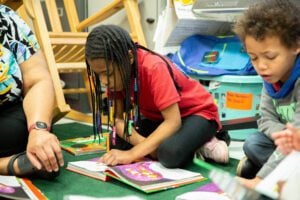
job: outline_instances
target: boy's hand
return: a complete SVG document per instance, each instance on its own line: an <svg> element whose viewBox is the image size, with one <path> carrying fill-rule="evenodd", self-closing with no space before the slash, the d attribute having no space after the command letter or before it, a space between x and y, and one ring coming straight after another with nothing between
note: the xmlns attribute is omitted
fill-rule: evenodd
<svg viewBox="0 0 300 200"><path fill-rule="evenodd" d="M283 154L287 154L291 152L293 149L293 134L289 129L285 129L285 130L273 133L272 136L273 140L274 138L274 143L276 144L278 148Z"/></svg>
<svg viewBox="0 0 300 200"><path fill-rule="evenodd" d="M285 126L288 128L284 130L279 132L274 133L272 136L274 140L276 145L278 146L279 150L286 154L290 153L293 150L300 150L300 130L297 129L290 124L289 123Z"/></svg>

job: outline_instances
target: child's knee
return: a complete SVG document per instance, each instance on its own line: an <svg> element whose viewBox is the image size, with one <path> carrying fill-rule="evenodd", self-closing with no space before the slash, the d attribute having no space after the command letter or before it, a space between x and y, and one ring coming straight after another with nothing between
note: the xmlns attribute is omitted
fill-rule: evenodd
<svg viewBox="0 0 300 200"><path fill-rule="evenodd" d="M157 152L157 156L158 160L164 167L171 168L176 168L181 167L184 163L185 158L184 157L181 152L178 148L167 148L161 145L158 149Z"/></svg>
<svg viewBox="0 0 300 200"><path fill-rule="evenodd" d="M254 134L252 135L250 135L245 141L243 147L243 149L246 155L253 155L258 153L260 153L256 151L258 151L258 147L260 142L260 139ZM259 134L261 133L256 133Z"/></svg>
<svg viewBox="0 0 300 200"><path fill-rule="evenodd" d="M246 140L243 146L243 149L246 155L251 153L251 155L254 150L255 152L255 148L256 144L252 141L250 140Z"/></svg>

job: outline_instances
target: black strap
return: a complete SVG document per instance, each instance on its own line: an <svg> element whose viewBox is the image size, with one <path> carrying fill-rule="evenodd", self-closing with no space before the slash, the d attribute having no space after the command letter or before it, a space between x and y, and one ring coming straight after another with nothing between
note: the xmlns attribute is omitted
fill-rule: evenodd
<svg viewBox="0 0 300 200"><path fill-rule="evenodd" d="M11 157L11 158L9 161L7 168L8 175L16 175L15 171L14 170L13 165L16 159L18 159L17 161L21 176L23 177L32 176L39 178L48 180L52 180L60 174L60 170L56 172L55 171L51 172L47 172L47 171L43 169L41 170L37 170L31 163L26 154L26 150L25 152L22 152Z"/></svg>
<svg viewBox="0 0 300 200"><path fill-rule="evenodd" d="M9 175L16 175L13 165L16 159L18 159L17 161L20 172L21 175L24 176L31 175L35 170L34 171L34 167L31 163L26 154L26 151L22 152L13 156L10 160L8 164L7 170Z"/></svg>
<svg viewBox="0 0 300 200"><path fill-rule="evenodd" d="M7 169L8 175L16 175L13 165L16 159L25 153L27 152L22 152L18 154L12 156L8 163Z"/></svg>

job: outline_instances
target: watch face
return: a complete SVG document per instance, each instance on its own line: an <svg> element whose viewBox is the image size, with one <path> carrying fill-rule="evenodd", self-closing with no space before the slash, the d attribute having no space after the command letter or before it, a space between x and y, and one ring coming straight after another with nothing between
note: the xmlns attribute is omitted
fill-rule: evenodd
<svg viewBox="0 0 300 200"><path fill-rule="evenodd" d="M36 124L36 128L41 129L47 129L47 124L44 122L37 121Z"/></svg>

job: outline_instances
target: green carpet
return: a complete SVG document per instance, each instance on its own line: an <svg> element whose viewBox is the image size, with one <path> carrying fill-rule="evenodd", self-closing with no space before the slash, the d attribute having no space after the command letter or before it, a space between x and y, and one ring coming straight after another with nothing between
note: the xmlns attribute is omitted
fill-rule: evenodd
<svg viewBox="0 0 300 200"><path fill-rule="evenodd" d="M127 185L115 180L111 180L110 182L104 182L65 170L65 167L68 161L74 161L96 157L97 155L74 156L64 151L65 166L61 170L60 176L55 180L50 182L45 180L40 180L36 179L31 181L51 200L62 200L65 195L84 195L96 197L123 197L127 195L134 195L144 199L153 199L174 200L176 196L186 192L194 190L204 184L209 182L209 180L199 182L173 189L158 192L149 194L144 193ZM54 125L53 130L60 140L81 136L87 136L92 134L92 128L93 127L76 123L67 124ZM219 167L234 174L238 160L231 159L229 165L221 165L213 164ZM196 165L191 163L186 169L199 172L203 174L206 178L209 172L196 166Z"/></svg>

